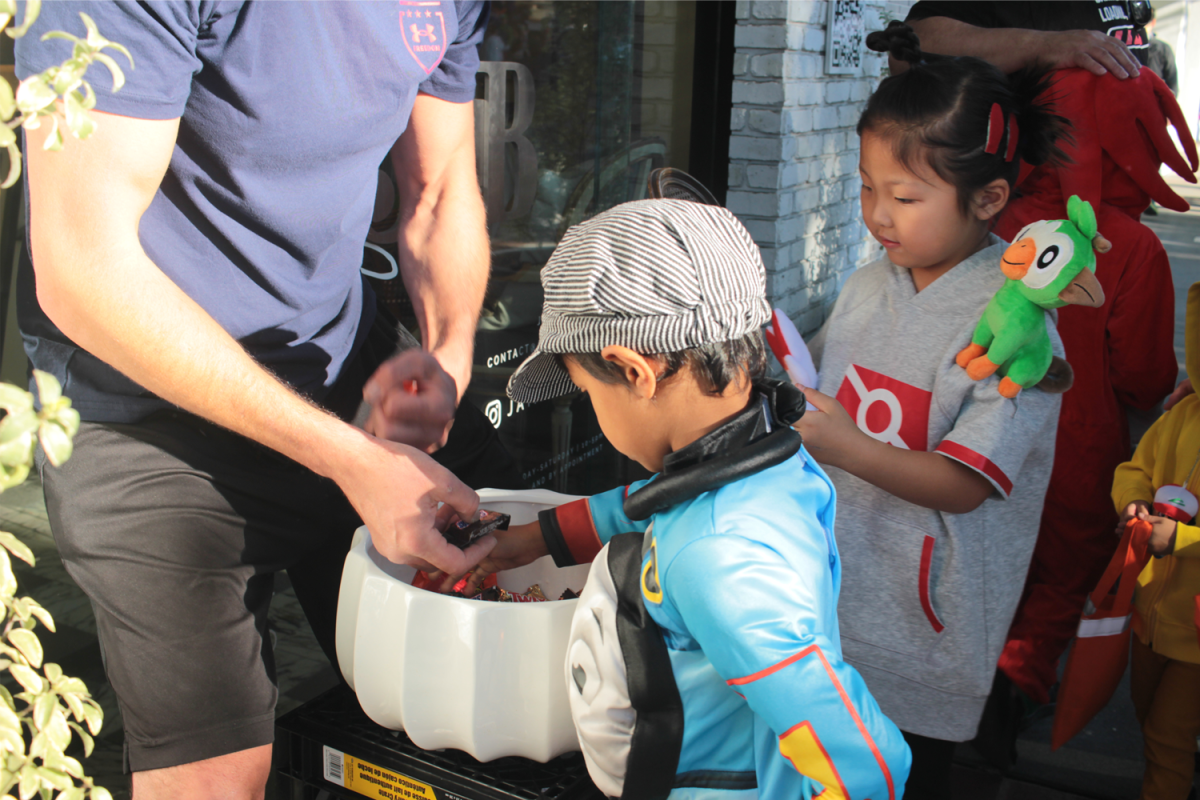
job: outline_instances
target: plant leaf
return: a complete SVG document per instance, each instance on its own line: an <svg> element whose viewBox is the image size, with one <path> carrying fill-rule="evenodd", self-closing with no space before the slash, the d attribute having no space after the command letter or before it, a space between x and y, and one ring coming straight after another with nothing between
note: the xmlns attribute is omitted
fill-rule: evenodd
<svg viewBox="0 0 1200 800"><path fill-rule="evenodd" d="M30 612L36 618L52 632L56 632L54 621L49 611L32 599L30 601Z"/></svg>
<svg viewBox="0 0 1200 800"><path fill-rule="evenodd" d="M13 38L19 38L24 35L36 20L40 13L41 0L26 0L26 6L25 15L22 24L18 27L8 31L9 36Z"/></svg>
<svg viewBox="0 0 1200 800"><path fill-rule="evenodd" d="M35 558L31 549L22 542L13 534L9 532L0 531L0 544L15 556L31 566L35 565Z"/></svg>
<svg viewBox="0 0 1200 800"><path fill-rule="evenodd" d="M90 701L84 704L84 713L85 719L89 732L94 736L98 734L102 726L103 718L103 712L94 702Z"/></svg>
<svg viewBox="0 0 1200 800"><path fill-rule="evenodd" d="M66 431L67 435L73 438L78 431L81 419L78 411L71 407L69 399L64 397L60 401L60 406L53 416L53 420L58 424Z"/></svg>
<svg viewBox="0 0 1200 800"><path fill-rule="evenodd" d="M98 52L94 56L95 60L107 67L112 75L113 81L113 92L119 91L123 86L125 82L125 77L123 71L112 57L104 53Z"/></svg>
<svg viewBox="0 0 1200 800"><path fill-rule="evenodd" d="M69 459L73 451L73 446L71 438L63 428L55 422L47 421L41 424L39 428L39 440L49 462L55 467L59 467Z"/></svg>
<svg viewBox="0 0 1200 800"><path fill-rule="evenodd" d="M60 709L56 709L52 714L49 722L44 730L53 745L61 752L66 750L70 743L71 737L71 733L66 720Z"/></svg>
<svg viewBox="0 0 1200 800"><path fill-rule="evenodd" d="M11 561L6 550L0 550L0 596L10 599L15 592L17 587L17 583L11 567Z"/></svg>
<svg viewBox="0 0 1200 800"><path fill-rule="evenodd" d="M52 715L57 705L57 700L55 695L51 694L44 694L38 698L34 706L33 720L35 725L38 729L45 729L50 723Z"/></svg>
<svg viewBox="0 0 1200 800"><path fill-rule="evenodd" d="M44 406L56 402L62 395L61 384L55 376L47 372L36 369L32 371L39 398L41 402Z"/></svg>
<svg viewBox="0 0 1200 800"><path fill-rule="evenodd" d="M44 685L43 679L35 672L28 667L20 664L14 664L9 667L10 674L27 690L35 694L43 691Z"/></svg>
<svg viewBox="0 0 1200 800"><path fill-rule="evenodd" d="M11 441L24 434L31 433L36 430L40 422L36 413L31 409L23 411L9 413L0 423L0 443Z"/></svg>
<svg viewBox="0 0 1200 800"><path fill-rule="evenodd" d="M0 383L0 407L11 413L27 411L33 409L33 397L31 393L17 386L7 383Z"/></svg>
<svg viewBox="0 0 1200 800"><path fill-rule="evenodd" d="M22 159L20 151L15 143L7 146L7 151L9 162L9 172L3 183L0 183L0 189L4 189L12 187L21 175Z"/></svg>
<svg viewBox="0 0 1200 800"><path fill-rule="evenodd" d="M94 739L79 725L69 721L70 726L80 738L83 744L85 758L90 756L94 747Z"/></svg>
<svg viewBox="0 0 1200 800"><path fill-rule="evenodd" d="M20 82L15 97L17 108L25 114L33 114L53 104L57 99L57 95L49 83L48 76L44 73L31 76Z"/></svg>
<svg viewBox="0 0 1200 800"><path fill-rule="evenodd" d="M112 800L112 796L107 789L99 786L94 786L91 790L89 795L92 800Z"/></svg>
<svg viewBox="0 0 1200 800"><path fill-rule="evenodd" d="M30 800L38 791L41 783L35 767L32 763L28 763L20 770L19 785L19 794L20 800Z"/></svg>
<svg viewBox="0 0 1200 800"><path fill-rule="evenodd" d="M40 668L43 657L43 649L37 636L33 631L22 628L15 628L8 633L9 640L26 658L32 667Z"/></svg>

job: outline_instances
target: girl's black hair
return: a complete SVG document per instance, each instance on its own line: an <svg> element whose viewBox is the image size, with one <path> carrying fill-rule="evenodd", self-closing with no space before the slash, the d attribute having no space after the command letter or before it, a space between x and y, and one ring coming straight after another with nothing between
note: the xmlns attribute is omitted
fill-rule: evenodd
<svg viewBox="0 0 1200 800"><path fill-rule="evenodd" d="M712 396L720 396L729 385L747 379L752 382L765 374L767 361L766 349L761 332L755 331L743 337L729 341L709 343L698 347L677 352L658 354L643 354L663 364L664 372L656 378L660 382L669 379L686 366L690 369L702 391ZM604 359L600 354L590 352L568 355L592 376L604 383L613 384L626 383L621 368ZM559 356L560 364L564 356Z"/></svg>
<svg viewBox="0 0 1200 800"><path fill-rule="evenodd" d="M1069 121L1055 113L1044 95L1051 85L1049 67L1033 66L1007 76L987 61L971 57L949 57L922 52L915 32L905 23L893 20L885 30L870 33L865 42L872 51L885 52L909 65L907 70L884 80L869 100L856 128L859 136L868 131L889 140L896 158L909 170L923 159L941 179L955 186L963 215L969 214L972 194L1000 177L1015 188L1022 160L1034 165L1067 161L1056 140L1068 137ZM1003 112L1004 133L994 154L986 152L992 104L998 104ZM1018 133L1014 156L1007 161L1011 128L1008 123L1014 116Z"/></svg>

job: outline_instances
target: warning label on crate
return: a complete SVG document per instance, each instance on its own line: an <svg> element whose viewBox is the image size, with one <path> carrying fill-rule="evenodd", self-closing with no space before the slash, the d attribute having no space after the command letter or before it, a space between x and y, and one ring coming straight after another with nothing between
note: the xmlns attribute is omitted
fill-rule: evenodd
<svg viewBox="0 0 1200 800"><path fill-rule="evenodd" d="M404 775L387 770L325 746L323 750L323 776L325 780L376 800L441 800L433 787Z"/></svg>

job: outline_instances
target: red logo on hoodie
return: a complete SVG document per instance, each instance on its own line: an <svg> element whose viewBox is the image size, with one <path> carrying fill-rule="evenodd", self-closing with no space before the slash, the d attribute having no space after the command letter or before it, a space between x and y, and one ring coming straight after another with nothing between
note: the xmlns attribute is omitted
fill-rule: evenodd
<svg viewBox="0 0 1200 800"><path fill-rule="evenodd" d="M908 450L923 451L928 450L928 427L932 393L871 370L852 364L848 369L836 396L860 429L873 438Z"/></svg>

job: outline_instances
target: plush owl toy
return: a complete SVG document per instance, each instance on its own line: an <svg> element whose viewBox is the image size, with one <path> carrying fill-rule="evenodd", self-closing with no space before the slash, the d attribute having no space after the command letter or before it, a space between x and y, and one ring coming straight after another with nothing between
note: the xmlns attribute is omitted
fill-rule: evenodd
<svg viewBox="0 0 1200 800"><path fill-rule="evenodd" d="M1104 240L1098 237L1096 217L1091 205L1074 195L1067 202L1068 220L1044 220L1030 224L1020 231L1001 258L1001 269L1008 280L989 302L968 346L957 355L956 361L973 380L981 380L997 372L1002 376L998 392L1008 398L1015 398L1022 389L1040 383L1054 359L1046 328L1045 310L1072 304L1098 308L1104 303L1104 293L1095 275L1094 239L1098 247Z"/></svg>

